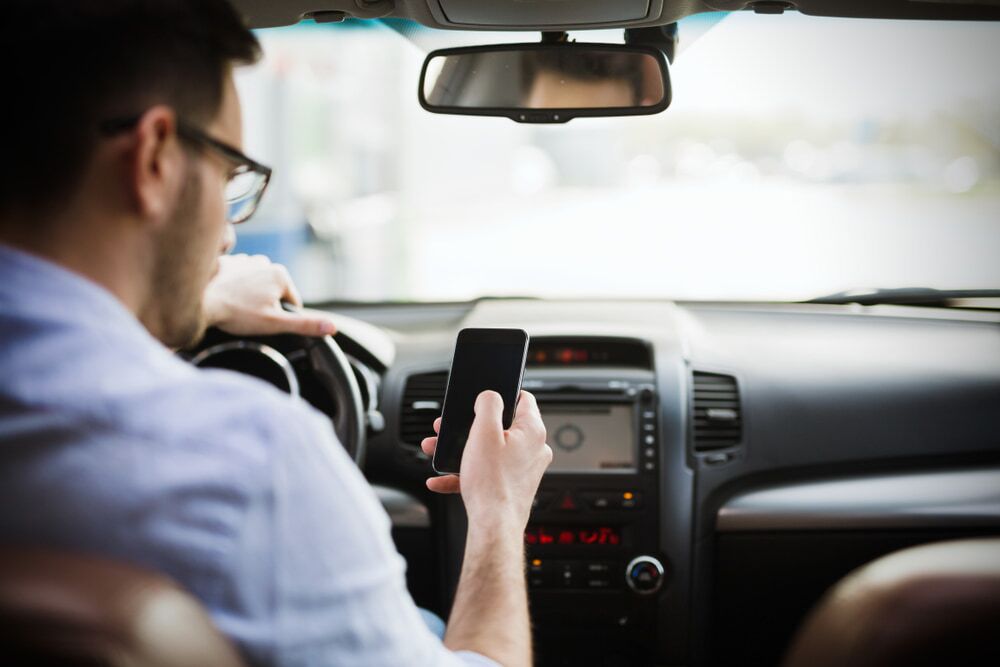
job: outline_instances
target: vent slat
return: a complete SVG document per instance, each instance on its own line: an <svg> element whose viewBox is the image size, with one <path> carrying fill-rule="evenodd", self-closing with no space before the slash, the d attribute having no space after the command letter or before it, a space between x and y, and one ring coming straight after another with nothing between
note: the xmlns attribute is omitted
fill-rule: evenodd
<svg viewBox="0 0 1000 667"><path fill-rule="evenodd" d="M742 422L738 386L734 377L726 375L706 373L695 371L693 386L693 445L696 452L710 451L732 447L742 443Z"/></svg>
<svg viewBox="0 0 1000 667"><path fill-rule="evenodd" d="M435 404L440 405L443 401L448 377L446 372L414 374L407 378L403 394L399 437L402 442L418 448L423 438L434 435L432 426L434 419L440 416L440 411L430 408Z"/></svg>

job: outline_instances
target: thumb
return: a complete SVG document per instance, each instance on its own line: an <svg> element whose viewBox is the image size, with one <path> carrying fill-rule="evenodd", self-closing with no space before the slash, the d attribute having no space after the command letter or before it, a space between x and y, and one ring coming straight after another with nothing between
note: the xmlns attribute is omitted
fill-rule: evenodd
<svg viewBox="0 0 1000 667"><path fill-rule="evenodd" d="M502 441L503 428L502 423L503 400L497 392L488 390L480 393L477 398L474 409L475 417L469 435L470 440L489 442Z"/></svg>
<svg viewBox="0 0 1000 667"><path fill-rule="evenodd" d="M327 335L333 335L336 331L335 325L328 319L322 316L307 314L301 311L293 312L281 311L275 314L276 321L283 332L315 337Z"/></svg>

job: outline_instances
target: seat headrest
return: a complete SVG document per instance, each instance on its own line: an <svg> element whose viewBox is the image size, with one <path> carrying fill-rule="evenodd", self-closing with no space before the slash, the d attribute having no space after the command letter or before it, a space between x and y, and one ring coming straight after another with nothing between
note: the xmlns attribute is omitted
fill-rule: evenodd
<svg viewBox="0 0 1000 667"><path fill-rule="evenodd" d="M835 586L810 614L792 644L785 661L786 667L822 667L848 664L856 667L905 665L1000 664L1000 635L996 630L1000 625L1000 539L977 539L935 543L907 549L888 555L858 569Z"/></svg>
<svg viewBox="0 0 1000 667"><path fill-rule="evenodd" d="M154 667L208 666L219 667L243 667L244 663L231 643L218 632L202 605L164 576L131 565L101 558L36 548L0 548L0 662L7 664Z"/></svg>

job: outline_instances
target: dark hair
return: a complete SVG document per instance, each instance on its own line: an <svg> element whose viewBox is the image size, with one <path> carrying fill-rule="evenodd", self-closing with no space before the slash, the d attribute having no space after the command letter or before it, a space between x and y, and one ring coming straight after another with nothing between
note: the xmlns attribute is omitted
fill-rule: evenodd
<svg viewBox="0 0 1000 667"><path fill-rule="evenodd" d="M0 92L6 99L0 105L0 164L5 164L0 181L0 215L44 212L59 206L74 191L100 135L99 124L110 118L138 114L154 104L169 104L182 119L198 124L214 118L220 108L226 68L230 65L250 63L258 59L261 46L226 0L4 0L0 5L4 28L0 36L0 61L4 70Z"/></svg>

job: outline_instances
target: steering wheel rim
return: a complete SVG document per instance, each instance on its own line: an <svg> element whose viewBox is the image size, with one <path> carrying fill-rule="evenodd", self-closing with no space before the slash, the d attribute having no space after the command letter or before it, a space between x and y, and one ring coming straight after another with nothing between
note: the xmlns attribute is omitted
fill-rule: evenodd
<svg viewBox="0 0 1000 667"><path fill-rule="evenodd" d="M366 419L361 392L354 372L345 354L331 335L317 338L300 337L305 341L305 348L316 379L329 393L338 410L332 418L335 432L342 445L358 466L363 468L366 449Z"/></svg>
<svg viewBox="0 0 1000 667"><path fill-rule="evenodd" d="M266 354L273 362L275 353L283 359L281 366L294 369L297 373L308 372L329 396L335 408L332 415L326 410L321 410L331 421L338 440L360 469L363 467L366 450L367 424L361 391L349 360L332 336L308 337L292 334L282 334L270 336L235 336L216 329L211 329L198 345L184 354L189 360L199 366L211 357L199 358L207 351L217 348L226 350L239 349L266 350ZM230 370L241 371L238 367L225 366ZM290 357L301 363L291 364ZM298 395L297 389L290 394ZM236 347L232 343L242 343Z"/></svg>

